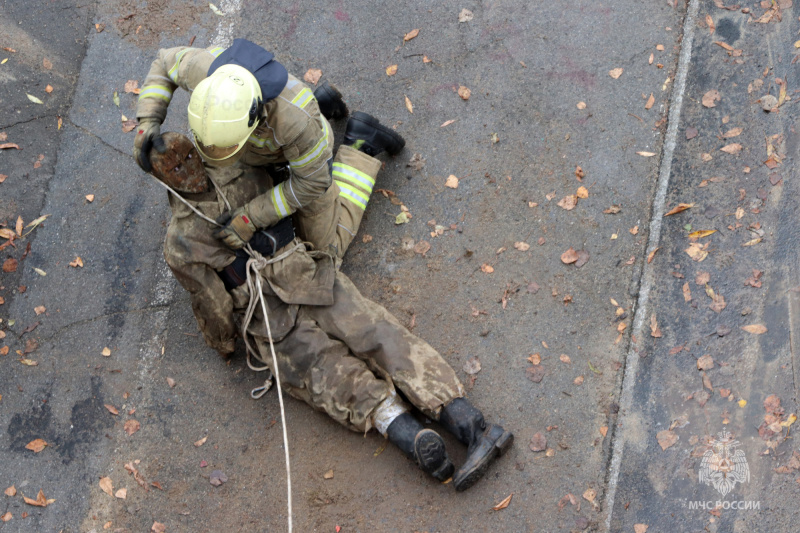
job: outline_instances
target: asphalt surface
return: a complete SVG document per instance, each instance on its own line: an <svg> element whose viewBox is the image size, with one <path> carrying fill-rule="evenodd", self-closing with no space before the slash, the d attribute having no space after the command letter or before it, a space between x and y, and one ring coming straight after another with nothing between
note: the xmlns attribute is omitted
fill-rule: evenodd
<svg viewBox="0 0 800 533"><path fill-rule="evenodd" d="M395 225L400 206L376 192L343 268L365 295L383 305L444 355L467 385L472 403L516 434L516 444L474 488L459 494L427 477L380 436L351 433L297 401L287 400L296 531L794 531L798 487L791 434L797 398L793 346L800 304L797 279L794 105L796 13L788 4L768 22L757 22L767 9L751 3L729 11L709 2L684 3L575 0L549 5L503 0L491 3L347 2L219 2L220 17L204 3L153 0L72 4L36 1L0 3L0 110L0 132L22 149L0 149L0 230L50 215L26 236L1 249L0 261L15 260L0 276L0 350L0 441L0 488L15 486L16 494L0 496L0 531L150 531L156 521L171 531L280 531L286 524L285 477L278 400L274 392L255 402L248 393L262 381L239 357L227 364L202 343L187 297L163 261L161 247L169 214L165 193L138 169L131 156L133 134L122 130L122 116L133 118L136 96L123 91L126 81L143 79L159 46L224 44L239 35L267 47L297 76L315 67L340 88L351 109L370 112L406 136L406 151L387 160L376 185L394 194L414 215L407 224ZM709 440L725 429L735 435L747 459L751 477L725 496L697 479ZM186 131L186 93L174 98L164 130ZM692 501L760 501L758 510L691 508ZM780 97L776 78L788 81L787 99L771 114L757 100L767 93ZM686 255L691 231L718 230L696 241L709 256L698 262ZM42 508L24 503L41 491L54 502ZM106 476L125 498L107 495L98 482ZM703 95L714 88L721 93L713 108L703 106ZM579 266L561 261L569 247L580 252ZM767 169L767 139L774 145L776 168ZM677 215L662 216L681 201L695 205ZM469 376L463 366L477 356L481 371ZM446 435L456 463L466 451ZM218 488L208 482L217 469L228 477ZM38 453L25 448L35 438L49 444ZM537 433L547 440L541 452L529 446ZM768 332L754 335L740 327L763 324ZM573 209L562 200L585 188ZM421 169L407 165L415 153L425 160ZM491 508L513 493L509 506L496 512ZM731 155L719 149L735 142L743 147ZM459 178L458 189L444 186L451 173ZM422 240L431 245L423 255L413 250ZM473 18L459 23L461 9L469 9ZM457 94L461 85L472 91L467 101ZM652 337L652 315L662 336Z"/></svg>

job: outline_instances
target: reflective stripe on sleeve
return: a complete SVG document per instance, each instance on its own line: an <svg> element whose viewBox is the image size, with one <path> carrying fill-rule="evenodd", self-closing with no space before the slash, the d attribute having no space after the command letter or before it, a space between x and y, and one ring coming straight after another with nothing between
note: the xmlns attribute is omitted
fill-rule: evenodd
<svg viewBox="0 0 800 533"><path fill-rule="evenodd" d="M289 206L284 193L283 188L284 182L273 188L271 194L271 199L276 212L283 218L290 215Z"/></svg>
<svg viewBox="0 0 800 533"><path fill-rule="evenodd" d="M170 102L173 95L173 91L169 87L157 85L150 85L152 86L147 86L142 89L139 96L139 99L151 97L156 98L160 98L164 100L168 103Z"/></svg>
<svg viewBox="0 0 800 533"><path fill-rule="evenodd" d="M216 58L226 49L219 47L215 47L208 52Z"/></svg>
<svg viewBox="0 0 800 533"><path fill-rule="evenodd" d="M169 70L168 75L172 81L177 83L177 75L180 63L183 56L189 49L180 50L176 56L176 62L174 66Z"/></svg>
<svg viewBox="0 0 800 533"><path fill-rule="evenodd" d="M303 109L314 97L312 92L308 88L304 88L292 99L291 103Z"/></svg>
<svg viewBox="0 0 800 533"><path fill-rule="evenodd" d="M340 189L340 196L349 200L356 204L364 210L366 209L366 205L369 201L369 197L354 187L346 183L337 180L336 182Z"/></svg>
<svg viewBox="0 0 800 533"><path fill-rule="evenodd" d="M333 165L332 175L336 178L346 181L363 189L368 195L372 192L375 182L371 177L355 168L346 164L335 162Z"/></svg>
<svg viewBox="0 0 800 533"><path fill-rule="evenodd" d="M316 161L324 152L328 145L329 128L326 120L323 120L323 125L322 136L315 146L308 152L298 159L289 161L290 165L293 169L302 168Z"/></svg>
<svg viewBox="0 0 800 533"><path fill-rule="evenodd" d="M272 142L268 139L259 137L252 133L248 140L248 141L257 147L262 149L266 145L272 152L277 151L275 147Z"/></svg>

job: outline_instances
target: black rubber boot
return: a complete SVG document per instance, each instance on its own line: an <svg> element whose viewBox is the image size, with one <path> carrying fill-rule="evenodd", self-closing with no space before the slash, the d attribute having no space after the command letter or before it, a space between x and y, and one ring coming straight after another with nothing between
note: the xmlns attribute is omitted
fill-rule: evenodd
<svg viewBox="0 0 800 533"><path fill-rule="evenodd" d="M487 424L481 412L473 406L464 398L458 398L443 408L439 421L442 426L462 442L468 446L468 455L464 463L454 474L453 483L457 491L463 491L475 484L486 472L492 461L503 454L511 447L514 438L512 433L495 424Z"/></svg>
<svg viewBox="0 0 800 533"><path fill-rule="evenodd" d="M395 155L401 151L405 145L405 140L401 135L380 123L375 117L363 112L354 112L347 123L343 144L351 146L373 157L385 151L391 155Z"/></svg>
<svg viewBox="0 0 800 533"><path fill-rule="evenodd" d="M409 413L402 413L387 428L387 438L405 453L410 459L415 460L421 469L440 481L445 481L453 475L454 467L447 454L444 441L439 434L432 430L423 428L422 424Z"/></svg>
<svg viewBox="0 0 800 533"><path fill-rule="evenodd" d="M318 103L321 112L326 119L333 120L344 118L348 116L349 112L341 94L335 86L331 85L325 80L315 89L313 94Z"/></svg>

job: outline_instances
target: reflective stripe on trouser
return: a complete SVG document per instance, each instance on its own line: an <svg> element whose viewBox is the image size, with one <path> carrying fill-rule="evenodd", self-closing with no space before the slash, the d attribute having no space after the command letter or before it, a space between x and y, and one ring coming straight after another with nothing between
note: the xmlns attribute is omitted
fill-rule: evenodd
<svg viewBox="0 0 800 533"><path fill-rule="evenodd" d="M409 332L383 307L364 298L348 278L339 271L334 287L334 304L329 306L300 306L294 329L282 340L275 344L283 387L289 394L326 413L338 422L356 431L365 432L372 427L374 410L396 388L416 407L431 419L438 420L442 406L465 393L453 369L429 344ZM256 338L261 359L271 366L271 357L267 339Z"/></svg>
<svg viewBox="0 0 800 533"><path fill-rule="evenodd" d="M357 232L381 165L380 161L349 146L339 146L332 167L333 182L326 193L298 211L295 217L296 229L303 239L314 244L319 250L334 246L339 257L343 256Z"/></svg>

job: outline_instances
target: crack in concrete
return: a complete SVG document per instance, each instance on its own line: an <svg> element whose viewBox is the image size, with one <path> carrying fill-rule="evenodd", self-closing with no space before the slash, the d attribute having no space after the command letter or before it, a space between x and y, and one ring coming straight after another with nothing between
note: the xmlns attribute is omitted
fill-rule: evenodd
<svg viewBox="0 0 800 533"><path fill-rule="evenodd" d="M106 141L96 134L84 127L77 124L69 118L68 120L70 125L71 125L82 132L96 139L105 146L110 148L118 153L123 155L127 157L133 157L132 154L123 151L112 145Z"/></svg>
<svg viewBox="0 0 800 533"><path fill-rule="evenodd" d="M54 338L59 336L67 330L76 326L86 325L98 320L115 316L125 315L155 310L167 309L171 306L168 304L160 304L162 305L157 305L133 309L100 315L90 318L80 320L63 325L51 335L45 338L41 339L41 343L47 342L51 342Z"/></svg>
<svg viewBox="0 0 800 533"><path fill-rule="evenodd" d="M47 114L49 115L37 116L29 119L16 122L11 124L5 125L0 125L0 129L7 129L12 128L19 125L25 124L36 121L41 119L57 117L59 115L51 114Z"/></svg>

